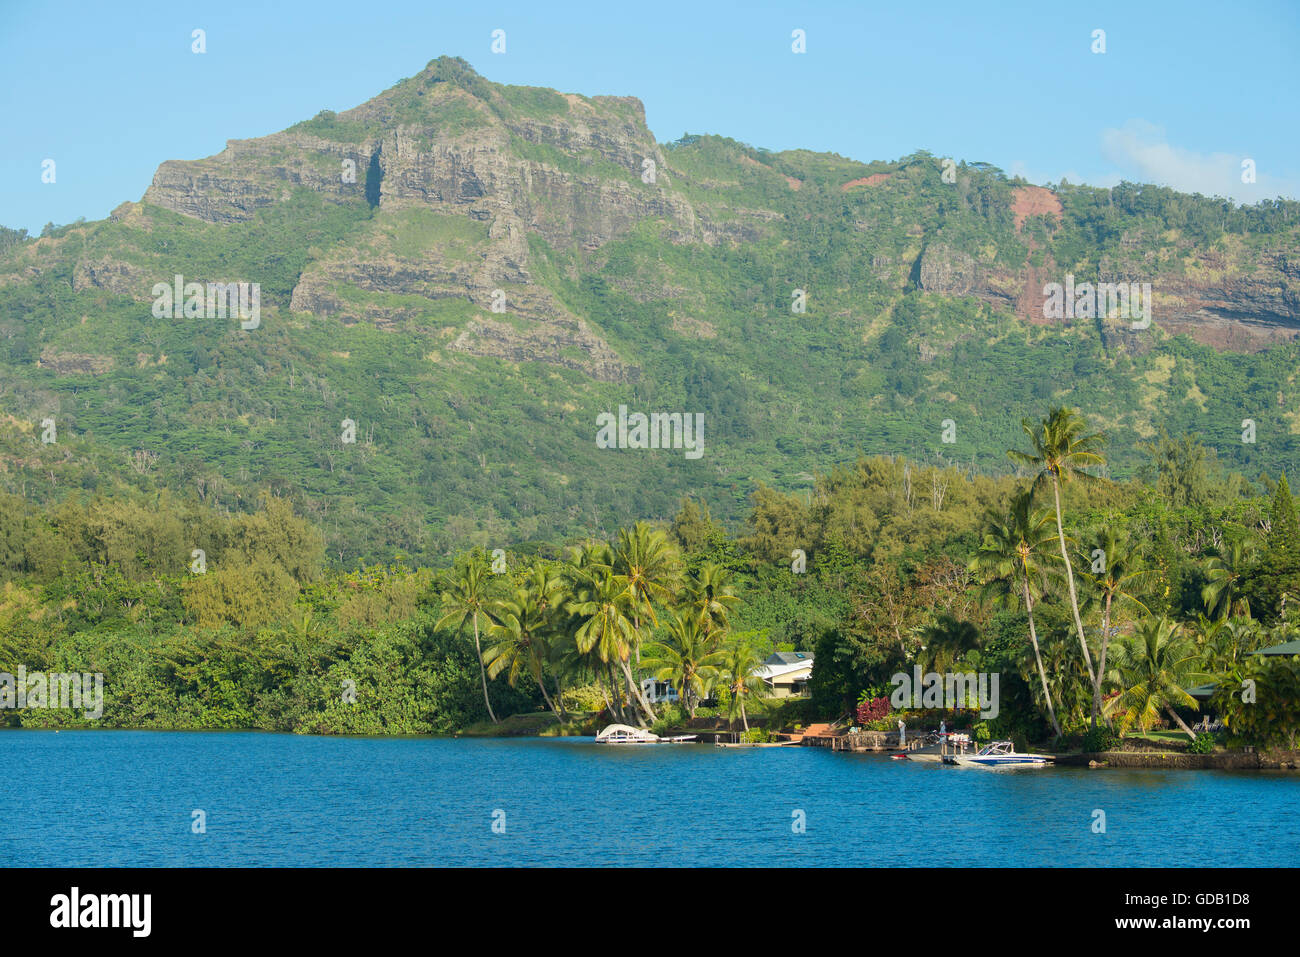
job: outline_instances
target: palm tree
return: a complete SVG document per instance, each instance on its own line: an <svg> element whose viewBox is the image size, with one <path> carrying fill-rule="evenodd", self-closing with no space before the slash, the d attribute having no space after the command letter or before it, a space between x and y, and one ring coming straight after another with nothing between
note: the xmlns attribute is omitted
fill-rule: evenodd
<svg viewBox="0 0 1300 957"><path fill-rule="evenodd" d="M756 672L761 664L761 659L752 635L747 633L734 635L722 648L722 659L719 670L729 692L729 721L733 721L738 710L745 731L749 730L745 705L747 697L766 698L771 692L770 686Z"/></svg>
<svg viewBox="0 0 1300 957"><path fill-rule="evenodd" d="M1074 479L1093 479L1093 475L1083 470L1105 464L1105 459L1097 450L1103 439L1101 433L1085 433L1085 423L1076 410L1059 407L1050 409L1047 418L1036 426L1026 418L1021 425L1034 451L1028 453L1009 449L1008 454L1013 461L1037 470L1034 487L1049 481L1053 491L1059 548L1067 579L1069 596L1078 638L1093 691L1091 722L1094 729L1101 709L1100 676L1094 670L1083 626L1071 560L1067 549L1061 506L1061 485Z"/></svg>
<svg viewBox="0 0 1300 957"><path fill-rule="evenodd" d="M1224 619L1233 614L1249 616L1250 612L1248 601L1242 596L1242 585L1253 551L1250 542L1243 537L1238 537L1228 543L1226 553L1209 559L1206 566L1207 583L1202 589L1202 598L1207 614L1213 618Z"/></svg>
<svg viewBox="0 0 1300 957"><path fill-rule="evenodd" d="M925 653L922 662L924 671L941 672L952 670L965 653L978 648L980 643L980 631L974 624L946 613L940 613L933 622L917 630L922 641L921 650Z"/></svg>
<svg viewBox="0 0 1300 957"><path fill-rule="evenodd" d="M1266 640L1264 631L1254 619L1247 617L1232 617L1224 619L1212 619L1199 615L1194 636L1197 651L1203 667L1208 672L1217 673L1231 670L1243 661L1249 653L1257 649Z"/></svg>
<svg viewBox="0 0 1300 957"><path fill-rule="evenodd" d="M1051 695L1038 641L1034 615L1035 594L1040 594L1046 571L1039 560L1055 536L1050 526L1051 518L1047 510L1032 508L1032 488L1021 492L1012 498L1010 510L1005 517L992 516L979 552L971 561L971 570L984 576L986 593L997 593L1010 607L1022 602L1028 618L1029 635L1044 697L1055 736L1058 740L1062 734Z"/></svg>
<svg viewBox="0 0 1300 957"><path fill-rule="evenodd" d="M697 616L705 632L725 631L729 623L729 612L741 602L734 589L733 574L727 567L714 563L705 563L689 579L685 587L684 606Z"/></svg>
<svg viewBox="0 0 1300 957"><path fill-rule="evenodd" d="M1059 719L1066 726L1070 726L1087 714L1092 703L1092 688L1082 660L1076 651L1072 651L1073 641L1068 632L1060 635L1045 635L1041 641L1042 657L1052 700L1057 702Z"/></svg>
<svg viewBox="0 0 1300 957"><path fill-rule="evenodd" d="M497 723L488 692L486 669L484 665L480 639L480 621L485 620L490 624L492 620L487 611L491 600L490 591L491 574L487 564L480 555L475 554L467 557L460 567L448 574L442 599L444 614L435 627L440 629L453 622L457 631L463 630L466 624L472 622L476 652L480 668L485 703L492 722Z"/></svg>
<svg viewBox="0 0 1300 957"><path fill-rule="evenodd" d="M679 551L662 529L655 529L645 522L639 522L631 529L620 529L617 543L613 549L613 571L626 579L634 620L638 633L634 648L639 662L639 645L641 616L644 611L651 622L657 623L653 602L670 603L674 596L672 589L681 577L681 560Z"/></svg>
<svg viewBox="0 0 1300 957"><path fill-rule="evenodd" d="M494 678L505 671L509 685L514 687L520 674L526 672L535 680L550 710L560 718L560 713L548 693L543 680L543 666L549 655L548 635L550 628L549 616L529 588L516 589L511 597L497 602L494 609L495 623L490 626L489 635L497 642L484 653L488 674Z"/></svg>
<svg viewBox="0 0 1300 957"><path fill-rule="evenodd" d="M656 716L633 678L629 663L632 651L639 637L633 618L632 594L625 576L615 574L606 567L596 566L597 571L589 576L586 585L567 606L567 610L579 619L573 637L581 653L594 653L602 663L616 665L623 673L631 701L637 702L642 712L640 723L653 722Z"/></svg>
<svg viewBox="0 0 1300 957"><path fill-rule="evenodd" d="M561 632L565 639L560 648L561 665L570 670L589 669L603 684L602 691L609 710L620 722L629 723L638 720L628 716L624 701L631 708L631 696L625 682L622 691L615 679L613 665L609 657L603 657L600 647L579 640L578 633L589 620L576 610L599 600L597 584L613 574L613 551L608 543L588 541L571 549L569 561L562 568L567 591L561 609L565 617ZM626 604L627 595L620 599Z"/></svg>
<svg viewBox="0 0 1300 957"><path fill-rule="evenodd" d="M1150 614L1149 608L1135 595L1143 590L1152 577L1152 572L1142 564L1140 552L1133 541L1122 536L1109 524L1094 531L1085 544L1084 562L1088 567L1095 568L1093 556L1099 551L1102 568L1099 572L1092 572L1089 579L1093 588L1092 601L1100 607L1101 637L1097 672L1099 679L1107 674L1107 654L1111 633L1111 618L1113 609L1118 605L1135 608L1144 614Z"/></svg>
<svg viewBox="0 0 1300 957"><path fill-rule="evenodd" d="M545 632L547 659L557 664L551 671L555 687L555 701L559 709L558 713L562 721L567 721L567 713L562 699L564 673L558 662L557 647L568 634L565 628L568 618L564 607L570 596L566 579L557 568L539 560L530 569L525 581L525 586L547 624Z"/></svg>
<svg viewBox="0 0 1300 957"><path fill-rule="evenodd" d="M1175 712L1174 706L1198 708L1198 704L1185 689L1209 678L1198 667L1198 661L1193 644L1182 636L1180 624L1165 617L1147 619L1140 624L1131 638L1117 646L1115 660L1116 677L1121 691L1114 707L1121 710L1121 725L1126 728L1135 724L1145 732L1163 711L1194 741L1196 735Z"/></svg>
<svg viewBox="0 0 1300 957"><path fill-rule="evenodd" d="M646 644L643 665L650 669L655 679L668 681L676 688L692 719L701 700L723 662L723 653L717 649L720 632L708 630L701 618L689 613L675 612L668 622L666 639Z"/></svg>

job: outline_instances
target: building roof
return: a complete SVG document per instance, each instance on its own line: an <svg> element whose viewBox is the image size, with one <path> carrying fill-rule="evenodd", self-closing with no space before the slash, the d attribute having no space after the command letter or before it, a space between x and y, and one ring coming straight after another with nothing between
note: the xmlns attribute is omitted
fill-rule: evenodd
<svg viewBox="0 0 1300 957"><path fill-rule="evenodd" d="M813 664L813 657L812 653L792 652L776 652L752 673L769 682L785 676L794 675L812 668Z"/></svg>
<svg viewBox="0 0 1300 957"><path fill-rule="evenodd" d="M1252 653L1256 655L1279 656L1285 656L1300 655L1300 640L1295 640L1285 643L1261 649Z"/></svg>
<svg viewBox="0 0 1300 957"><path fill-rule="evenodd" d="M764 665L777 666L775 665L810 664L815 656L810 652L786 651L777 651L772 654L764 661Z"/></svg>

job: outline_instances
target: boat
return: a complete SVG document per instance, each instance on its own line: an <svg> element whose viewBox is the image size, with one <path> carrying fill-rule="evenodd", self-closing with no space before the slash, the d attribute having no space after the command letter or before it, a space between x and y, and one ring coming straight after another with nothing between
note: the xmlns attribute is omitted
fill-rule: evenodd
<svg viewBox="0 0 1300 957"><path fill-rule="evenodd" d="M1028 767L1043 767L1048 763L1048 759L1041 755L1023 753L1015 751L1013 741L998 741L990 743L972 754L956 754L943 756L945 763L994 769L1002 769Z"/></svg>
<svg viewBox="0 0 1300 957"><path fill-rule="evenodd" d="M673 737L661 737L647 730L620 724L611 724L598 733L595 738L596 743L603 744L626 745L682 743L695 740L696 735L684 735Z"/></svg>

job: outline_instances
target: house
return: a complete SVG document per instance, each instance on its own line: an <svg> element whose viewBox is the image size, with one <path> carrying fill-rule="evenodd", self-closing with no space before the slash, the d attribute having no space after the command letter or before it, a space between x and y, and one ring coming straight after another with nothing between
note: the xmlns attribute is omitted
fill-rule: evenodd
<svg viewBox="0 0 1300 957"><path fill-rule="evenodd" d="M679 699L678 691L668 682L651 678L641 680L641 690L646 699L650 704L665 703L676 703Z"/></svg>
<svg viewBox="0 0 1300 957"><path fill-rule="evenodd" d="M783 698L803 696L808 693L808 681L813 668L814 656L811 652L784 652L778 651L769 656L754 673L765 681L772 690L773 698Z"/></svg>

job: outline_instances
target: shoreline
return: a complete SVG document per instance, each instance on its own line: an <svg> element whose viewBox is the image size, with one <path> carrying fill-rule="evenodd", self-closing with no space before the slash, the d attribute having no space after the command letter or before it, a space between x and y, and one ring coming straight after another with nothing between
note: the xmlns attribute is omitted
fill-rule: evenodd
<svg viewBox="0 0 1300 957"><path fill-rule="evenodd" d="M1058 766L1097 769L1232 770L1300 770L1300 750L1271 749L1260 751L1225 751L1208 754L1191 754L1174 751L1120 751L1053 753L1048 751L1040 752ZM413 739L472 740L547 739L594 737L580 732L555 734L523 733L517 730L502 729L501 733L399 734L321 734L248 728L62 727L8 727L0 728L0 732L24 732L51 733L84 731L101 732L140 732L194 734L214 734L223 733L281 735L305 738L332 739L342 738L384 740ZM784 741L768 743L731 743L727 746L744 748L771 747L817 747L809 742ZM844 753L888 756L893 748L844 749ZM700 740L690 743L699 746L716 746L716 740L706 740L703 733ZM716 738L722 733L706 732Z"/></svg>

